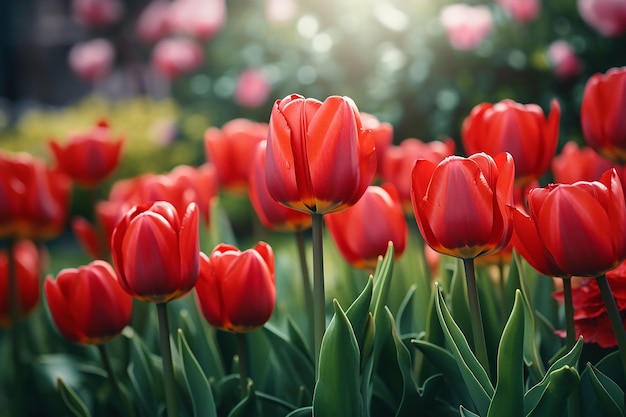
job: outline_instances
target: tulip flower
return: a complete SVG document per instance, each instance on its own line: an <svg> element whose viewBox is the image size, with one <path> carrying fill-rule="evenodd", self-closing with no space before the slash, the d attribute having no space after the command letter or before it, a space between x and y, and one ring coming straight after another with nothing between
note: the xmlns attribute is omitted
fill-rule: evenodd
<svg viewBox="0 0 626 417"><path fill-rule="evenodd" d="M211 325L222 330L239 333L246 333L263 326L269 319L273 311L276 299L274 253L270 245L264 242L259 242L255 247L242 252L232 245L220 244L209 255L201 254L199 278L196 287L196 294L202 314Z"/></svg>
<svg viewBox="0 0 626 417"><path fill-rule="evenodd" d="M257 146L254 163L252 165L249 178L249 198L256 213L261 222L266 228L276 231L291 231L296 232L305 230L310 228L312 220L309 214L287 207L275 201L269 193L266 182L265 162L266 160L266 142L262 141Z"/></svg>
<svg viewBox="0 0 626 417"><path fill-rule="evenodd" d="M558 78L566 80L574 77L580 74L583 68L583 64L580 58L576 54L571 44L563 40L556 40L550 44L546 52L548 64L552 67L552 71Z"/></svg>
<svg viewBox="0 0 626 417"><path fill-rule="evenodd" d="M580 15L584 21L602 35L607 37L616 38L626 33L626 3L619 0L578 0L577 4Z"/></svg>
<svg viewBox="0 0 626 417"><path fill-rule="evenodd" d="M143 9L139 15L135 24L135 32L138 38L143 42L149 44L154 43L170 34L171 31L168 22L168 15L170 8L170 2L166 0L151 0Z"/></svg>
<svg viewBox="0 0 626 417"><path fill-rule="evenodd" d="M19 240L13 246L13 251L12 256L14 257L18 300L17 304L19 317L25 317L34 310L38 303L40 296L40 287L41 259L39 251L37 247L32 241L26 240ZM9 254L6 249L0 252L0 327L8 327L12 325L10 316L9 299L11 295L9 278Z"/></svg>
<svg viewBox="0 0 626 417"><path fill-rule="evenodd" d="M469 115L464 121L462 127L462 142L468 154L483 152L493 156L506 151L511 154L515 162L516 175L515 182L517 186L524 186L539 178L549 169L556 150L559 134L560 106L556 99L552 101L550 115L546 118L541 108L534 104L525 105L506 99L495 104L483 103L474 107Z"/></svg>
<svg viewBox="0 0 626 417"><path fill-rule="evenodd" d="M82 217L77 217L72 220L71 227L75 236L87 254L96 259L102 259L110 256L110 243L114 228L127 211L133 206L126 202L110 201L101 201L96 203L95 208L95 213L96 223L92 224L86 219Z"/></svg>
<svg viewBox="0 0 626 417"><path fill-rule="evenodd" d="M174 32L194 37L199 40L206 41L213 37L222 27L226 19L226 4L225 0L174 0L170 5L167 19L169 28Z"/></svg>
<svg viewBox="0 0 626 417"><path fill-rule="evenodd" d="M119 0L72 0L72 12L75 19L80 23L85 26L93 28L100 28L108 26L114 23L120 19L124 10L124 3Z"/></svg>
<svg viewBox="0 0 626 417"><path fill-rule="evenodd" d="M531 190L528 195L529 215L524 214L518 209L513 209L513 215L515 231L514 246L539 272L554 276L573 276L596 277L618 266L626 257L626 210L621 182L616 171L612 169L603 174L600 180L591 182L582 181L571 184L556 184Z"/></svg>
<svg viewBox="0 0 626 417"><path fill-rule="evenodd" d="M267 141L266 172L267 183L269 192L276 201L296 209L311 213L324 214L342 210L356 203L372 180L376 171L376 156L373 134L362 129L359 113L353 101L346 97L331 96L323 102L294 94L276 102L272 110Z"/></svg>
<svg viewBox="0 0 626 417"><path fill-rule="evenodd" d="M517 21L521 23L527 23L537 18L541 10L541 5L540 0L498 0L497 3L503 10Z"/></svg>
<svg viewBox="0 0 626 417"><path fill-rule="evenodd" d="M69 65L73 72L82 79L88 82L94 82L103 78L110 73L114 61L115 53L113 45L109 40L102 38L95 39L75 44L71 49L68 57Z"/></svg>
<svg viewBox="0 0 626 417"><path fill-rule="evenodd" d="M456 156L448 157L438 164L425 160L417 160L412 172L412 197L413 207L418 226L427 244L439 252L461 258L472 258L497 252L508 244L513 229L509 214L506 207L513 204L513 186L514 164L512 157L508 154L501 154L493 158L482 152L466 158Z"/></svg>
<svg viewBox="0 0 626 417"><path fill-rule="evenodd" d="M378 257L384 255L387 251L389 241L393 242L395 257L400 257L404 251L408 235L408 228L399 195L394 186L390 184L380 186L369 186L363 196L355 205L344 211L327 215L325 219L330 234L343 257L354 267L374 270L378 261Z"/></svg>
<svg viewBox="0 0 626 417"><path fill-rule="evenodd" d="M241 73L238 78L237 85L234 95L235 102L244 107L249 108L257 108L266 103L271 92L271 84L266 75L261 70L254 68L250 68Z"/></svg>
<svg viewBox="0 0 626 417"><path fill-rule="evenodd" d="M229 190L235 192L246 191L248 178L256 150L257 144L267 138L268 127L267 123L258 123L247 119L239 118L230 121L223 125L221 129L214 127L209 128L205 133L204 139L206 159L214 165L217 172L219 184Z"/></svg>
<svg viewBox="0 0 626 417"><path fill-rule="evenodd" d="M371 133L374 137L374 140L377 158L377 170L380 175L383 164L383 159L386 154L388 149L392 146L394 130L392 125L386 122L382 122L375 116L369 113L361 112L360 115L363 129L371 131Z"/></svg>
<svg viewBox="0 0 626 417"><path fill-rule="evenodd" d="M108 122L100 121L89 133L76 133L70 136L64 147L55 140L50 141L49 145L55 157L59 169L80 185L90 188L96 187L118 167L123 142L123 138L112 139Z"/></svg>
<svg viewBox="0 0 626 417"><path fill-rule="evenodd" d="M45 280L45 292L52 317L60 333L66 338L71 341L83 344L102 344L117 336L130 323L132 307L132 297L119 285L115 271L109 263L101 260L96 260L85 266L62 269L57 275L55 280L50 274Z"/></svg>
<svg viewBox="0 0 626 417"><path fill-rule="evenodd" d="M445 6L441 11L439 17L440 22L447 34L450 45L455 49L465 51L474 49L480 45L487 37L491 32L493 28L493 19L489 8L481 5L477 6L473 6L461 3L455 3Z"/></svg>
<svg viewBox="0 0 626 417"><path fill-rule="evenodd" d="M48 169L42 161L24 153L11 157L0 152L0 236L15 238L25 238L37 240L51 239L63 231L69 207L71 182L68 177L60 171Z"/></svg>
<svg viewBox="0 0 626 417"><path fill-rule="evenodd" d="M586 147L580 148L576 142L568 141L564 146L559 155L555 157L552 163L552 169L555 182L572 184L578 181L594 181L599 180L603 173L614 167L618 172L620 168L618 164L603 157L590 147Z"/></svg>
<svg viewBox="0 0 626 417"><path fill-rule="evenodd" d="M412 213L411 196L411 172L416 159L424 159L436 164L440 162L445 158L455 153L455 142L450 138L440 141L423 142L415 138L409 138L404 140L397 146L391 146L384 152L379 170L383 181L393 184L398 192L406 213Z"/></svg>
<svg viewBox="0 0 626 417"><path fill-rule="evenodd" d="M163 303L185 296L194 286L197 279L199 264L199 212L196 203L189 203L184 214L180 215L171 203L163 200L133 207L120 221L113 232L111 243L114 264L119 276L120 285L130 294L137 299L159 303Z"/></svg>
<svg viewBox="0 0 626 417"><path fill-rule="evenodd" d="M425 160L417 160L412 171L412 202L418 227L426 243L436 251L463 259L467 284L474 343L477 357L487 373L490 371L477 288L474 258L495 253L506 247L510 240L513 228L507 206L513 205L514 163L510 154L502 153L493 158L484 153L479 153L466 158L455 156L448 157L438 164Z"/></svg>
<svg viewBox="0 0 626 417"><path fill-rule="evenodd" d="M626 125L624 121L626 117L626 67L609 69L605 74L598 73L591 76L588 80L584 89L580 113L582 131L588 145L607 158L620 163L626 162Z"/></svg>
<svg viewBox="0 0 626 417"><path fill-rule="evenodd" d="M186 38L165 38L158 41L152 51L151 64L157 73L165 79L172 80L197 69L202 63L204 55L203 49L196 41Z"/></svg>

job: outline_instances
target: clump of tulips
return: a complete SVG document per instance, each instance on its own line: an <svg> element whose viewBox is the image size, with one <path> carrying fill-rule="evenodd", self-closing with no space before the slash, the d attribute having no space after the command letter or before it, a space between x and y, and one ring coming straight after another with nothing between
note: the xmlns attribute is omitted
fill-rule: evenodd
<svg viewBox="0 0 626 417"><path fill-rule="evenodd" d="M582 97L581 124L588 146L571 142L558 151L560 104L553 99L547 116L538 104L523 104L510 100L477 104L460 128L464 156L451 141L392 140L393 128L370 114L362 114L350 97L332 96L322 101L293 94L275 102L267 123L238 118L221 127L208 127L205 137L206 162L200 166L179 166L170 171L119 180L110 187L107 198L94 200L92 218L68 218L71 184L97 191L119 163L124 139L111 139L109 124L101 121L90 133L72 135L66 147L51 141L55 167L29 156L0 154L0 233L7 243L0 256L0 355L13 355L8 371L0 376L0 416L60 415L93 416L220 416L353 417L402 416L626 416L626 291L626 208L624 185L626 70L618 68L591 77ZM46 245L69 224L88 261L51 271L47 264L61 253L58 245ZM246 233L231 228L224 199L253 215Z"/></svg>

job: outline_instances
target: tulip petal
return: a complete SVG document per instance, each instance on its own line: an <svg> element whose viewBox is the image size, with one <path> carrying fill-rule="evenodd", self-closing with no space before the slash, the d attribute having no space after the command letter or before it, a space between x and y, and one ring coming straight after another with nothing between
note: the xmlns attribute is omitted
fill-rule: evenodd
<svg viewBox="0 0 626 417"><path fill-rule="evenodd" d="M191 290L196 283L199 269L199 254L200 250L199 237L199 210L197 205L193 202L188 205L182 221L178 237L178 246L180 262L180 268L179 276L181 280L178 284L179 292L185 293Z"/></svg>
<svg viewBox="0 0 626 417"><path fill-rule="evenodd" d="M62 335L69 340L76 341L84 340L85 336L75 322L70 310L70 306L62 288L62 281L57 280L53 280L51 276L47 276L44 287L49 308L57 328Z"/></svg>

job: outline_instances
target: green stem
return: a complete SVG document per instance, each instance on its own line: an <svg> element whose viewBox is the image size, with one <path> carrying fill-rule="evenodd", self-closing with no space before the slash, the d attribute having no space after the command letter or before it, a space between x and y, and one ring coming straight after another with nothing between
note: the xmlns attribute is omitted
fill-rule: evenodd
<svg viewBox="0 0 626 417"><path fill-rule="evenodd" d="M9 239L7 248L8 270L8 292L7 292L9 313L11 328L11 340L13 369L14 373L12 386L14 387L13 400L13 409L16 416L21 415L22 402L21 398L22 392L23 380L21 372L21 366L22 362L21 357L21 348L20 304L19 286L17 272L17 266L15 256L15 251L16 241L13 239Z"/></svg>
<svg viewBox="0 0 626 417"><path fill-rule="evenodd" d="M306 258L304 235L302 231L298 231L295 233L296 239L301 271L302 283L306 310L309 328L309 333L310 340L314 340L314 315L313 294L310 279L308 266Z"/></svg>
<svg viewBox="0 0 626 417"><path fill-rule="evenodd" d="M98 344L97 347L110 382L112 389L117 401L123 409L125 402L119 383L111 365L110 358L107 350L105 344Z"/></svg>
<svg viewBox="0 0 626 417"><path fill-rule="evenodd" d="M502 260L499 260L497 265L498 269L498 280L500 296L500 309L503 326L506 324L507 318L506 293L506 288L505 275L504 264Z"/></svg>
<svg viewBox="0 0 626 417"><path fill-rule="evenodd" d="M562 277L563 284L564 302L565 311L566 331L566 343L567 347L571 350L574 346L576 342L575 328L574 323L574 309L572 297L571 277Z"/></svg>
<svg viewBox="0 0 626 417"><path fill-rule="evenodd" d="M171 347L169 337L169 322L167 312L167 303L156 303L157 308L159 327L162 358L164 377L164 383L167 417L178 417L176 399L175 380L173 366Z"/></svg>
<svg viewBox="0 0 626 417"><path fill-rule="evenodd" d="M489 376L490 374L490 369L483 326L480 306L476 281L475 267L473 258L463 259L464 268L467 282L470 311L470 315L472 326L473 337L477 358Z"/></svg>
<svg viewBox="0 0 626 417"><path fill-rule="evenodd" d="M240 387L242 399L247 396L248 386L248 358L247 345L246 334L242 333L236 333L237 344L238 354L238 365L240 376Z"/></svg>
<svg viewBox="0 0 626 417"><path fill-rule="evenodd" d="M614 334L617 340L618 348L624 372L624 376L626 377L626 334L620 314L615 300L612 293L607 279L605 273L596 278L606 309L610 319Z"/></svg>
<svg viewBox="0 0 626 417"><path fill-rule="evenodd" d="M326 328L325 313L324 269L323 260L323 239L322 232L323 218L321 214L313 213L312 218L313 265L314 279L313 287L314 299L314 333L315 361L316 379L319 368L319 357L321 349L321 343Z"/></svg>

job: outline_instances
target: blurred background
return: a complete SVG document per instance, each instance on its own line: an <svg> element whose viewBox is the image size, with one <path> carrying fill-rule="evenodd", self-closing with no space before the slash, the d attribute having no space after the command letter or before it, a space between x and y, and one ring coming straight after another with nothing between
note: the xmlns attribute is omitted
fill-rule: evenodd
<svg viewBox="0 0 626 417"><path fill-rule="evenodd" d="M474 105L509 98L524 103L538 103L547 113L550 101L556 97L562 106L561 143L581 139L578 116L582 91L589 75L626 64L625 16L603 11L600 0L477 0L459 4L444 0L237 0L3 0L0 5L0 148L47 154L44 143L52 137L62 138L103 118L109 118L113 130L128 137L125 154L153 155L123 166L117 176L129 176L140 172L168 170L179 163L195 164L203 162L202 139L205 130L239 117L267 122L273 101L293 92L322 100L333 94L351 96L361 111L372 113L394 126L394 142L413 136L425 141L450 137L457 141L457 154L462 152L459 127Z"/></svg>

